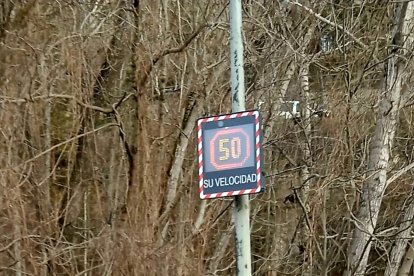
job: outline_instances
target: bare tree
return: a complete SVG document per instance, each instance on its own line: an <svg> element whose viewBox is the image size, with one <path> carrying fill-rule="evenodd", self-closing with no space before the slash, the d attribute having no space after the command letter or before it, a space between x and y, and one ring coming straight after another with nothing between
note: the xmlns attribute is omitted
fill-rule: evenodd
<svg viewBox="0 0 414 276"><path fill-rule="evenodd" d="M406 248L409 243L410 234L413 226L414 212L414 205L413 198L414 197L410 196L407 203L406 207L404 208L404 212L399 226L396 235L394 244L390 253L390 258L384 275L397 275L400 267L401 262L406 252Z"/></svg>
<svg viewBox="0 0 414 276"><path fill-rule="evenodd" d="M362 191L361 198L361 204L358 213L354 219L355 227L348 255L348 267L346 275L364 275L367 268L369 255L373 240L375 240L375 236L374 231L377 223L384 191L386 187L389 164L395 133L397 126L403 80L406 75L406 60L401 57L401 49L410 48L411 44L410 36L413 17L412 1L398 4L394 20L394 24L391 35L389 54L386 63L386 74L383 89L379 91L378 109L376 127L372 138L368 163L367 179Z"/></svg>
<svg viewBox="0 0 414 276"><path fill-rule="evenodd" d="M228 56L228 5L221 0L203 1L176 0L150 1L104 0L82 1L7 1L0 2L0 240L0 275L231 275L235 273L233 226L228 199L201 201L198 194L197 154L194 127L198 117L230 112ZM365 272L394 274L399 265L400 275L407 275L412 263L410 205L407 197L412 192L414 151L412 73L409 30L412 3L392 3L388 1L279 1L243 0L243 27L245 43L246 105L248 109L260 109L263 119L266 192L252 197L251 219L252 265L255 275L339 275L348 261L350 274L360 271L367 255L349 238L353 235L374 248L369 255ZM379 207L378 198L383 198L380 212L368 207ZM405 215L399 214L400 206L406 206ZM365 194L359 198L361 186Z"/></svg>

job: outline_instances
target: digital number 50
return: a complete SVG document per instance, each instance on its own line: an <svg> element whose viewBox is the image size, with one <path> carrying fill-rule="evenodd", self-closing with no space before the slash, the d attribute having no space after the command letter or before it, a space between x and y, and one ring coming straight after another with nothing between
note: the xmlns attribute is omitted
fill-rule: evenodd
<svg viewBox="0 0 414 276"><path fill-rule="evenodd" d="M228 160L230 156L234 159L236 159L240 157L241 153L241 141L239 137L234 137L230 139L227 138L219 140L219 152L223 154L219 157L219 160L223 161Z"/></svg>

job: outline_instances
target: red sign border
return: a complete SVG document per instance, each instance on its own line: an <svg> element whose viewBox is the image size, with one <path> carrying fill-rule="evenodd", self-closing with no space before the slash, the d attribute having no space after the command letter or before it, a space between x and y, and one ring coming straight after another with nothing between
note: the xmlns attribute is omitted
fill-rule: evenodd
<svg viewBox="0 0 414 276"><path fill-rule="evenodd" d="M198 163L199 173L199 191L201 199L207 199L225 197L247 194L252 194L261 192L262 188L262 178L261 155L261 137L260 120L260 116L259 111L255 110L249 111L235 113L204 118L198 119L197 124L198 135L197 136ZM202 128L202 124L209 122L216 121L220 121L243 117L247 116L255 116L255 139L256 161L256 165L257 185L255 189L239 190L219 193L205 194L203 184L204 177L203 166L203 157Z"/></svg>

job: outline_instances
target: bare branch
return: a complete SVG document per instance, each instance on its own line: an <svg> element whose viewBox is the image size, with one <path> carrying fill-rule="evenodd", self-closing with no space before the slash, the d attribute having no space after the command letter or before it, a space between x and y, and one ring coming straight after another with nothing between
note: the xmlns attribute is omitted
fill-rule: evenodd
<svg viewBox="0 0 414 276"><path fill-rule="evenodd" d="M302 8L310 14L314 16L318 19L325 23L334 27L342 31L346 34L360 46L365 49L366 49L369 47L365 44L359 39L352 34L352 33L345 29L341 26L327 19L321 15L314 11L310 8L305 6L302 4L298 2L289 1L289 3L293 4Z"/></svg>
<svg viewBox="0 0 414 276"><path fill-rule="evenodd" d="M1 248L0 247L0 252L3 252L7 250L11 247L17 242L19 242L21 240L28 238L41 238L41 236L37 235L26 235L28 236L21 237L14 240L7 245Z"/></svg>
<svg viewBox="0 0 414 276"><path fill-rule="evenodd" d="M24 162L24 164L25 164L29 163L46 154L57 148L75 140L88 135L99 131L104 129L108 127L114 126L118 126L117 124L113 123L109 123L98 128L84 133L73 137L67 140L57 144L46 150L38 154L32 158Z"/></svg>
<svg viewBox="0 0 414 276"><path fill-rule="evenodd" d="M0 104L3 103L13 103L15 104L28 103L39 100L47 100L51 98L56 98L67 99L75 101L78 105L107 114L111 113L114 111L110 108L104 108L97 106L91 105L84 103L75 97L70 95L60 94L55 94L51 93L53 94L33 97L31 99L19 98L11 98L3 96L0 96Z"/></svg>
<svg viewBox="0 0 414 276"><path fill-rule="evenodd" d="M387 180L386 187L389 185L405 173L413 168L414 168L414 162L401 169L395 173Z"/></svg>

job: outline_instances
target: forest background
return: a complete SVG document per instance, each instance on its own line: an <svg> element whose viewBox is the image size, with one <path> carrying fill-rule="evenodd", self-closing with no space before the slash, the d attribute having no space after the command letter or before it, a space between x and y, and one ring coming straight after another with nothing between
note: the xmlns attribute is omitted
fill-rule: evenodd
<svg viewBox="0 0 414 276"><path fill-rule="evenodd" d="M232 199L199 200L195 130L196 118L230 112L229 59L229 23L228 1L150 0L3 0L0 4L0 275L235 275ZM251 197L252 267L255 275L408 275L412 270L414 251L412 246L414 162L414 93L412 89L414 5L413 1L367 0L291 1L243 0L243 16L247 109L260 109L263 119L266 192ZM300 101L300 116L286 116L292 109L292 101Z"/></svg>

